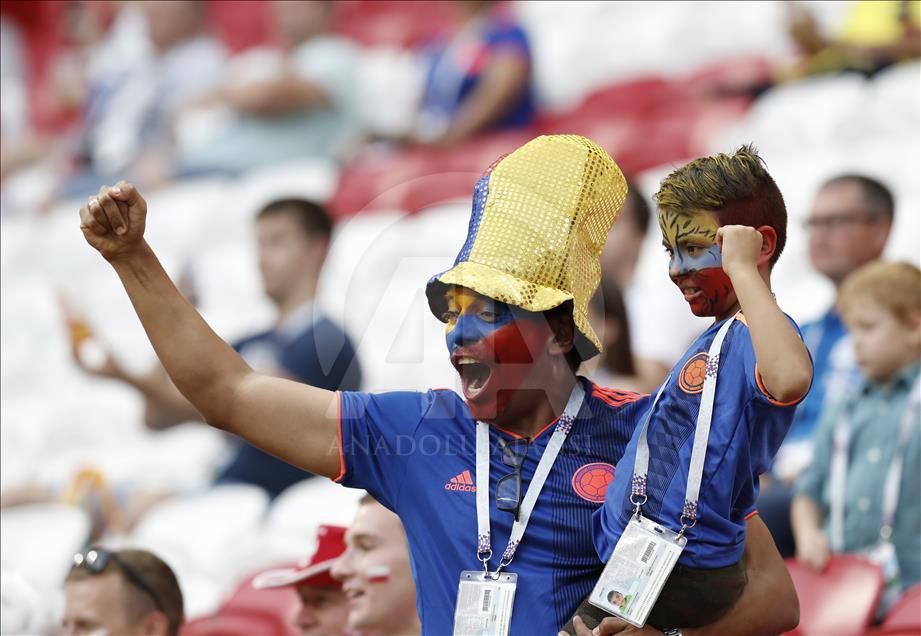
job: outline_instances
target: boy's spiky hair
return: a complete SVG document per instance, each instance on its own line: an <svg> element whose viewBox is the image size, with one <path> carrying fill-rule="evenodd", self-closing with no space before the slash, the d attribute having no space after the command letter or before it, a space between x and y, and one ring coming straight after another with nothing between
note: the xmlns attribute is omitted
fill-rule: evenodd
<svg viewBox="0 0 921 636"><path fill-rule="evenodd" d="M786 243L787 213L783 197L773 179L767 171L765 163L752 144L741 146L732 156L723 153L697 159L674 171L664 179L654 197L659 209L677 212L688 212L696 210L706 210L716 212L722 225L736 224L754 227L770 226L777 232L777 244L770 263L774 266Z"/></svg>

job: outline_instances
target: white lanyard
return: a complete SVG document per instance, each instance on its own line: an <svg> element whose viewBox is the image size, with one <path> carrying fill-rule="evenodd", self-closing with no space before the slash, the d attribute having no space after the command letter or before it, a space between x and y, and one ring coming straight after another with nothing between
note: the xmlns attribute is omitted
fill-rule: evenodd
<svg viewBox="0 0 921 636"><path fill-rule="evenodd" d="M493 577L497 576L501 570L509 565L525 532L529 520L545 481L571 429L574 420L582 406L585 393L578 377L563 413L558 420L552 436L543 453L522 501L518 518L513 524L508 543ZM477 422L476 453L476 500L478 533L477 558L484 564L484 569L488 574L488 564L492 555L489 500L490 494L490 458L489 425L483 422Z"/></svg>
<svg viewBox="0 0 921 636"><path fill-rule="evenodd" d="M852 431L852 423L848 410L843 410L842 416L834 430L832 463L830 469L830 534L832 549L837 552L844 551L844 505L849 448ZM916 383L907 401L900 425L899 439L884 482L882 518L879 537L887 541L891 535L899 494L904 451L912 431L912 425L916 415L921 407L921 384Z"/></svg>
<svg viewBox="0 0 921 636"><path fill-rule="evenodd" d="M679 520L681 524L679 536L697 523L698 500L710 430L721 347L735 316L732 316L723 324L712 341L707 355L706 372L702 390L687 481L685 501ZM635 507L635 512L639 517L642 505L647 502L647 475L650 456L647 435L649 422L656 405L671 377L670 375L660 388L643 424L637 447L630 501Z"/></svg>

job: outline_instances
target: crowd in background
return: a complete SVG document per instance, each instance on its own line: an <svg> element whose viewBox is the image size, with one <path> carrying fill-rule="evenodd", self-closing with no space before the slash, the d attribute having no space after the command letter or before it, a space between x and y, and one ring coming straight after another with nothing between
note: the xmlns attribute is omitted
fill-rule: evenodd
<svg viewBox="0 0 921 636"><path fill-rule="evenodd" d="M262 451L191 424L200 418L126 326L94 321L92 304L115 302L92 268L71 253L74 200L125 177L173 208L159 229L169 269L183 275L183 290L254 369L330 389L416 389L453 381L427 354L439 333L416 312L429 262L457 248L467 210L440 205L469 195L477 175L501 154L541 132L584 133L604 146L632 178L629 196L602 254L603 280L590 311L606 351L582 370L600 384L644 393L654 390L707 322L692 318L666 275L651 190L670 167L744 136L780 161L779 179L808 165L811 178L789 197L792 262L777 278L777 300L800 322L816 375L771 473L762 477L759 509L783 555L821 572L835 553L862 553L884 541L894 545L902 592L921 580L921 508L915 496L921 465L918 399L921 322L917 120L921 11L919 2L840 2L832 20L814 3L773 3L786 55L771 50L680 68L671 75L623 72L630 61L604 61L605 39L561 58L612 71L604 82L586 80L580 97L549 59L561 50L551 20L570 30L574 23L540 3L250 2L80 2L4 3L0 15L2 106L0 189L5 304L3 343L24 343L2 362L4 393L22 397L3 413L2 505L6 518L60 502L84 511L60 549L80 552L86 561L68 571L65 629L90 631L104 619L78 614L98 592L77 590L90 584L127 585L143 595L118 621L152 621L152 632L175 634L183 615L182 594L143 589L132 577L183 587L190 633L206 633L213 613L246 606L242 591L256 570L303 554L318 523L347 524L358 504L355 526L306 578L282 579L300 595L299 629L305 633L330 633L318 616L357 596L344 622L357 632L410 633L419 624L385 624L388 617L415 618L408 567L397 554L389 567L337 558L356 537L383 531L399 553L400 521L374 501L348 499L337 511L290 523L281 513L307 515L343 495ZM227 505L253 511L219 547L249 533L239 551L177 567L186 521L165 540L154 529L177 518L162 506L232 484ZM59 606L38 597L62 582L58 565L37 581L21 569L4 535L4 632L45 629ZM828 145L791 110L812 104L825 118L875 90L904 116L855 113L873 124L859 135L842 124L826 131L839 145ZM138 552L99 550L90 564L86 545L105 540L154 548L175 570ZM141 479L126 464L169 455L156 469L169 478ZM39 378L46 363L69 388L51 394ZM638 5L619 5L624 26L605 37L624 40ZM68 419L86 423L87 437L59 436ZM40 395L69 407L30 405ZM91 387L104 386L100 401L84 400ZM914 128L885 130L886 122L912 122ZM894 509L881 493L896 484ZM635 41L638 50L670 43ZM67 410L86 403L86 418ZM383 299L404 309L379 310ZM404 604L407 612L374 614ZM209 565L238 557L233 567ZM35 307L49 318L29 320Z"/></svg>

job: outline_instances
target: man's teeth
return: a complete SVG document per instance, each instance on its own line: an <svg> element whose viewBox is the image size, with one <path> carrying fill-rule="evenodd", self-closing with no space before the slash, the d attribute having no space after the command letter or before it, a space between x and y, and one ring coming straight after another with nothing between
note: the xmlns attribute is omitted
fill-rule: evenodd
<svg viewBox="0 0 921 636"><path fill-rule="evenodd" d="M461 357L457 359L457 365L474 364L478 361L474 359L469 357Z"/></svg>

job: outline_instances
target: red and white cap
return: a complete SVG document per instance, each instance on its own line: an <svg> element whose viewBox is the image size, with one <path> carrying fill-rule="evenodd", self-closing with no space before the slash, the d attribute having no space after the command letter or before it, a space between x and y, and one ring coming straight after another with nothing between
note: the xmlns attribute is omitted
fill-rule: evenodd
<svg viewBox="0 0 921 636"><path fill-rule="evenodd" d="M318 528L317 541L317 549L309 561L299 563L296 567L292 567L269 570L259 574L252 581L253 587L258 589L284 587L292 585L318 587L341 587L341 582L332 578L330 571L335 561L346 549L344 538L346 527L322 525Z"/></svg>

